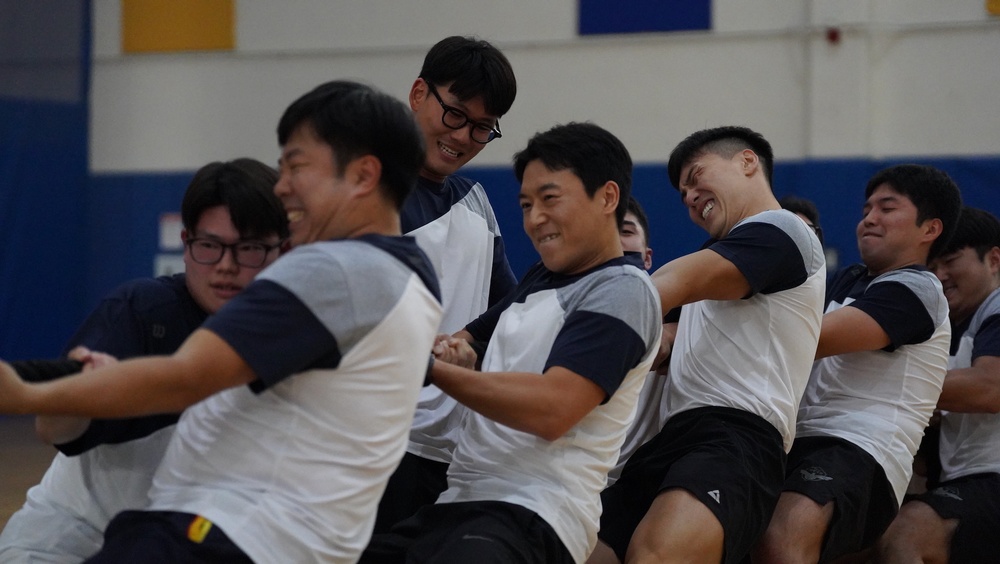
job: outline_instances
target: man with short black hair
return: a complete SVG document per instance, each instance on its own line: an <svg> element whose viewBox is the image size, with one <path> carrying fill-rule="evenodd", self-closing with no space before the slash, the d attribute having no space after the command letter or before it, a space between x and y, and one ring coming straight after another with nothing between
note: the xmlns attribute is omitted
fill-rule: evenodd
<svg viewBox="0 0 1000 564"><path fill-rule="evenodd" d="M371 532L378 500L401 456L441 314L436 278L426 257L411 238L401 237L399 208L413 186L424 156L420 134L408 109L389 95L352 81L330 81L291 103L279 122L280 176L274 190L286 208L293 250L261 274L246 289L190 336L173 356L131 360L38 386L21 382L7 364L0 363L0 412L57 413L113 417L186 409L155 478L147 510L121 512L107 528L103 550L87 562L355 562Z"/></svg>
<svg viewBox="0 0 1000 564"><path fill-rule="evenodd" d="M426 506L386 534L374 536L361 561L366 564L411 562L554 563L583 562L595 543L600 509L600 492L617 457L634 410L637 393L660 345L660 315L655 290L634 259L623 255L620 235L631 185L632 161L623 144L611 133L593 124L569 123L535 135L515 158L515 173L522 185L519 196L525 228L541 258L510 295L455 335L438 340L431 374L436 385L467 407L448 477L448 488L434 505ZM475 354L468 354L471 341L488 341L480 372L473 369Z"/></svg>
<svg viewBox="0 0 1000 564"><path fill-rule="evenodd" d="M962 211L954 238L929 265L941 281L949 306L953 331L949 367L937 405L941 411L940 434L941 481L935 488L905 503L878 543L877 561L886 563L947 562L954 564L990 562L1000 551L1000 464L1000 364L1000 222L990 212L965 206Z"/></svg>
<svg viewBox="0 0 1000 564"><path fill-rule="evenodd" d="M712 237L704 249L669 262L652 274L665 313L683 304L670 360L667 399L668 420L660 432L631 456L617 481L602 494L601 540L589 562L740 562L767 524L783 479L785 452L793 437L795 415L818 339L825 275L823 252L816 235L793 213L781 209L770 188L774 160L769 143L759 134L744 127L727 126L699 131L684 139L669 156L668 173L693 221Z"/></svg>
<svg viewBox="0 0 1000 564"><path fill-rule="evenodd" d="M862 217L856 228L858 248L863 262L840 271L831 279L826 298L827 306L811 376L798 412L795 441L789 454L784 487L770 524L754 554L756 562L831 561L871 547L895 515L911 476L913 458L938 398L946 369L950 333L947 304L939 282L926 267L928 258L934 259L953 234L961 204L959 189L944 172L928 166L908 164L886 168L872 177L866 186Z"/></svg>

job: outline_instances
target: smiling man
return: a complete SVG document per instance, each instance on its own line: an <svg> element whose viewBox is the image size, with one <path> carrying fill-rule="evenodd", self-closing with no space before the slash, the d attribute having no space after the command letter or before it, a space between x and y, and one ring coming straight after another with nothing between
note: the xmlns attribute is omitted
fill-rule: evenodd
<svg viewBox="0 0 1000 564"><path fill-rule="evenodd" d="M188 186L181 204L185 273L128 282L106 296L71 338L66 352L89 365L108 354L121 359L172 353L207 319L250 283L256 275L278 258L280 243L289 235L283 207L273 192L278 173L263 163L247 158L208 164L197 171ZM172 436L179 413L135 418L95 420L71 417L37 417L37 434L60 450L40 483L28 491L26 504L10 518L0 538L0 562L77 563L99 551L107 524L119 511L145 508L154 473Z"/></svg>
<svg viewBox="0 0 1000 564"><path fill-rule="evenodd" d="M131 360L51 383L32 385L21 382L7 364L0 363L0 412L55 413L112 417L186 409L154 479L148 510L120 513L107 528L103 550L88 562L356 562L370 534L377 503L389 476L401 457L441 313L436 280L427 258L410 238L400 237L399 208L413 186L424 154L420 135L408 109L392 97L354 82L335 81L320 86L292 103L279 121L280 175L275 191L289 212L291 239L297 245L190 336L173 356Z"/></svg>
<svg viewBox="0 0 1000 564"><path fill-rule="evenodd" d="M635 409L637 393L659 347L661 323L655 289L633 258L624 256L619 235L631 186L632 160L617 137L593 124L570 123L535 135L515 158L515 174L521 182L520 198L524 229L542 258L507 298L458 332L458 337L438 344L431 374L439 387L468 408L448 474L448 488L434 505L425 507L384 535L375 535L361 563L434 562L443 564L528 562L553 564L583 561L596 541L600 492L615 461ZM448 362L465 355L450 353L468 346L468 341L488 341L480 372L472 369L473 359L461 366Z"/></svg>
<svg viewBox="0 0 1000 564"><path fill-rule="evenodd" d="M792 440L796 410L818 340L825 275L823 252L816 235L793 213L781 209L770 188L774 157L769 144L760 134L743 127L728 126L695 132L679 144L670 155L667 172L692 220L712 237L704 249L669 262L652 275L665 313L683 304L670 360L667 396L667 420L662 430L629 458L617 482L604 492L599 544L590 562L740 562L766 526L783 478L785 452Z"/></svg>
<svg viewBox="0 0 1000 564"><path fill-rule="evenodd" d="M415 238L430 259L439 278L444 310L441 331L449 334L459 330L511 291L517 282L508 263L497 220L482 184L455 173L501 135L499 120L510 108L517 92L514 73L505 55L487 41L454 35L440 41L428 51L418 78L413 82L408 100L426 144L426 154L416 189L405 202L401 214L403 232ZM433 385L422 390L405 457L391 480L379 508L375 531L385 531L393 524L413 514L419 507L433 503L446 486L446 473L453 451L462 414L460 405Z"/></svg>
<svg viewBox="0 0 1000 564"><path fill-rule="evenodd" d="M961 205L959 189L944 172L924 165L907 164L886 168L872 177L866 187L861 220L855 229L862 263L840 271L831 279L815 363L797 416L796 439L789 454L785 485L769 527L754 556L756 562L829 562L872 546L895 516L911 477L913 459L940 393L947 366L950 334L947 303L939 281L925 266L942 251L954 232Z"/></svg>
<svg viewBox="0 0 1000 564"><path fill-rule="evenodd" d="M930 266L942 283L949 306L952 328L951 355L938 406L941 411L940 442L941 482L930 490L903 504L898 515L879 542L876 561L881 563L946 562L957 564L994 561L1000 547L1000 451L997 447L1000 436L1000 221L986 210L964 207L953 239Z"/></svg>

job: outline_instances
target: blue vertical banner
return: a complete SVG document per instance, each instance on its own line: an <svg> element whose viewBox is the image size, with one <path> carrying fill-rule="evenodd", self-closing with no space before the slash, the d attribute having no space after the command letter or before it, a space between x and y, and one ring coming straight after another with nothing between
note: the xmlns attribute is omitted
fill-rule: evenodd
<svg viewBox="0 0 1000 564"><path fill-rule="evenodd" d="M585 35L704 30L711 30L711 0L579 0L579 35Z"/></svg>
<svg viewBox="0 0 1000 564"><path fill-rule="evenodd" d="M82 318L82 296L87 265L86 206L88 187L87 154L87 105L89 85L90 2L57 0L0 0L0 115L0 358L13 359L56 355Z"/></svg>

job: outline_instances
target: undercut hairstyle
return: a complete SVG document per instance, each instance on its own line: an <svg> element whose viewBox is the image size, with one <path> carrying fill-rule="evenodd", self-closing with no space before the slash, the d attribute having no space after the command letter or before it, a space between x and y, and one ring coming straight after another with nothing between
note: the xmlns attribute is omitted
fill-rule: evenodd
<svg viewBox="0 0 1000 564"><path fill-rule="evenodd" d="M592 123L573 122L562 125L558 125L544 132L536 133L529 141L527 147L514 156L514 172L519 183L523 181L524 170L530 161L538 160L552 171L569 170L580 179L588 196L592 199L599 188L612 180L619 186L619 201L616 210L617 226L621 230L631 192L632 176L632 161L628 151L619 139L606 130Z"/></svg>
<svg viewBox="0 0 1000 564"><path fill-rule="evenodd" d="M988 211L963 205L952 238L942 249L939 256L944 256L968 247L975 250L980 260L984 259L986 254L994 247L1000 248L1000 220Z"/></svg>
<svg viewBox="0 0 1000 564"><path fill-rule="evenodd" d="M228 210L233 225L239 233L241 239L262 239L275 234L284 241L289 235L287 216L280 200L273 192L279 174L268 165L250 158L241 158L226 162L212 162L199 169L189 183L182 201L181 209L182 223L189 234L195 234L198 223L205 210L222 205Z"/></svg>
<svg viewBox="0 0 1000 564"><path fill-rule="evenodd" d="M762 135L748 128L740 126L725 126L698 131L690 135L678 144L671 153L668 163L668 177L675 190L680 188L680 176L682 168L693 159L704 154L715 154L727 159L732 158L736 153L748 149L753 151L759 159L768 185L772 182L774 161L772 147Z"/></svg>
<svg viewBox="0 0 1000 564"><path fill-rule="evenodd" d="M955 231L962 204L959 188L945 172L930 166L915 164L903 164L886 168L875 174L869 181L865 190L866 200L878 188L884 184L888 185L892 190L908 198L917 209L916 222L918 226L928 219L940 219L942 223L942 232L932 244L928 253L927 261L938 257L949 243Z"/></svg>
<svg viewBox="0 0 1000 564"><path fill-rule="evenodd" d="M419 77L436 86L442 86L451 82L449 91L461 101L464 102L481 96L486 112L498 118L506 114L512 105L516 95L516 81L513 70L507 58L502 52L487 41L472 37L452 36L439 41L426 54Z"/></svg>
<svg viewBox="0 0 1000 564"><path fill-rule="evenodd" d="M284 146L292 134L301 127L309 127L319 140L330 146L333 152L337 174L342 175L347 165L354 160L365 155L372 155L381 162L380 185L385 196L399 208L416 183L417 175L425 159L424 141L410 109L398 100L369 86L355 82L339 80L322 84L293 102L282 115L277 130L279 144Z"/></svg>
<svg viewBox="0 0 1000 564"><path fill-rule="evenodd" d="M630 195L627 200L627 204L626 213L630 213L634 215L642 231L644 246L649 247L649 224L647 215L641 205L635 197Z"/></svg>

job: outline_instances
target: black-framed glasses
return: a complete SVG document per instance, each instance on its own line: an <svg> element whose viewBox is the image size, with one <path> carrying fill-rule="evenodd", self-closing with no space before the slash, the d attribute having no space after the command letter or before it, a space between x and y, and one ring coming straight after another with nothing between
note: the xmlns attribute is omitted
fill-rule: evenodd
<svg viewBox="0 0 1000 564"><path fill-rule="evenodd" d="M466 113L452 106L445 104L434 85L429 82L425 82L430 90L441 106L443 110L442 119L442 123L446 126L454 130L458 130L469 125L471 126L471 138L475 141L481 144L486 144L496 138L502 137L499 125L499 121L493 126L471 120Z"/></svg>
<svg viewBox="0 0 1000 564"><path fill-rule="evenodd" d="M281 243L270 245L259 242L242 241L232 244L224 244L214 239L197 237L186 240L192 260L198 264L213 265L221 261L227 248L232 255L234 261L240 266L250 268L258 268L264 265L270 253L281 246Z"/></svg>

